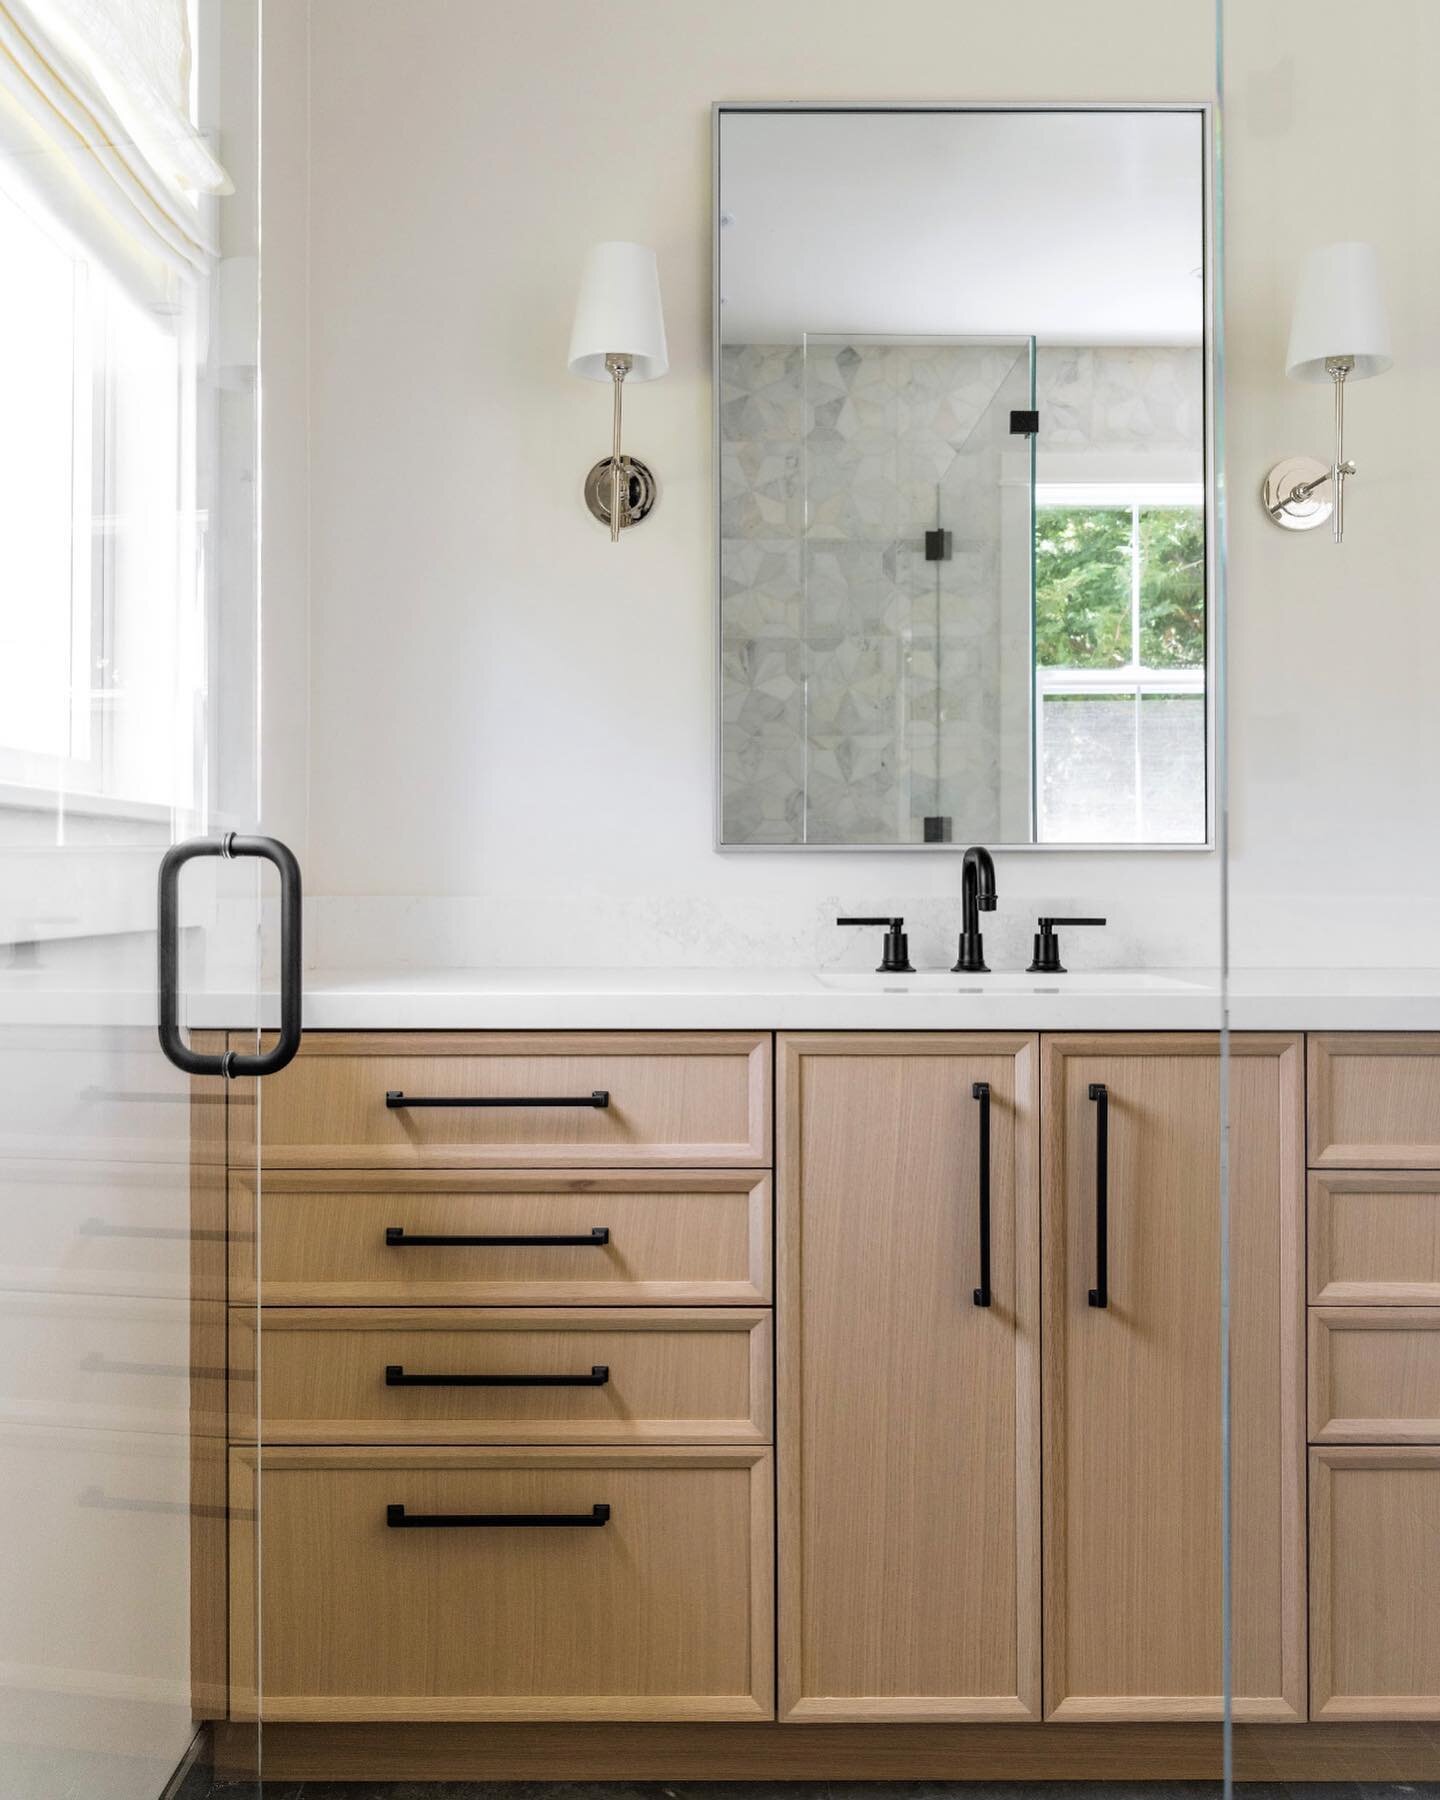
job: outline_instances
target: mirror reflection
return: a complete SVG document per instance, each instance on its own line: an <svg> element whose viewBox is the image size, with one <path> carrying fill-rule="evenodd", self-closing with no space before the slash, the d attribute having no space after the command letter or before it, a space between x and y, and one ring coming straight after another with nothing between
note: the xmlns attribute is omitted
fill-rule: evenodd
<svg viewBox="0 0 1440 1800"><path fill-rule="evenodd" d="M722 843L750 847L1197 845L1207 839L1207 675L1204 118L1197 110L996 111L721 108L717 261Z"/></svg>

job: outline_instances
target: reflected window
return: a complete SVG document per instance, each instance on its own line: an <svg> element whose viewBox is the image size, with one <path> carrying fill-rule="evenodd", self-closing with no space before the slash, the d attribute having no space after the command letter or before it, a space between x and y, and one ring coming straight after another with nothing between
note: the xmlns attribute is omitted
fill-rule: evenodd
<svg viewBox="0 0 1440 1800"><path fill-rule="evenodd" d="M1206 749L1204 496L1200 484L1038 486L1035 532L1035 744L1038 838L1049 843L1194 843L1205 838Z"/></svg>

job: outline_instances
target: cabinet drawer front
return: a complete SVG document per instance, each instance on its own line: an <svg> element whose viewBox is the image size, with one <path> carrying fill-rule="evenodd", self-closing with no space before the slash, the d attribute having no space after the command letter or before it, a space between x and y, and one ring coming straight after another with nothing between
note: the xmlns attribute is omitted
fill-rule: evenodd
<svg viewBox="0 0 1440 1800"><path fill-rule="evenodd" d="M1310 1315L1309 1413L1311 1441L1358 1443L1440 1443L1440 1308L1312 1308Z"/></svg>
<svg viewBox="0 0 1440 1800"><path fill-rule="evenodd" d="M266 1449L264 1467L260 1592L264 1623L259 1711L272 1720L732 1720L771 1717L772 1661L770 1455L762 1450ZM254 1529L242 1522L231 1532L232 1717L256 1716ZM232 1454L232 1495L241 1510L254 1503L254 1454Z"/></svg>
<svg viewBox="0 0 1440 1800"><path fill-rule="evenodd" d="M1310 1166L1325 1168L1440 1168L1440 1034L1380 1033L1311 1034L1308 1051L1308 1134Z"/></svg>
<svg viewBox="0 0 1440 1800"><path fill-rule="evenodd" d="M261 1298L268 1303L295 1305L752 1304L770 1299L770 1176L737 1171L676 1174L377 1173L265 1172L262 1185ZM230 1196L231 1299L255 1299L255 1187L252 1177L234 1176ZM422 1242L426 1239L543 1239L539 1242Z"/></svg>
<svg viewBox="0 0 1440 1800"><path fill-rule="evenodd" d="M1335 1447L1310 1451L1311 1719L1440 1720L1440 1612L1430 1599L1440 1584L1440 1448Z"/></svg>
<svg viewBox="0 0 1440 1800"><path fill-rule="evenodd" d="M378 1034L308 1033L300 1057L264 1087L262 1154L267 1167L715 1166L758 1165L770 1162L770 1039L760 1034Z"/></svg>
<svg viewBox="0 0 1440 1800"><path fill-rule="evenodd" d="M603 1311L584 1309L478 1311L470 1309L266 1309L260 1320L262 1443L763 1443L770 1437L770 1329L768 1312L736 1309ZM239 1307L231 1313L231 1435L254 1440L255 1311Z"/></svg>
<svg viewBox="0 0 1440 1800"><path fill-rule="evenodd" d="M1327 1305L1440 1305L1440 1173L1315 1173L1309 1177L1309 1295L1312 1303Z"/></svg>

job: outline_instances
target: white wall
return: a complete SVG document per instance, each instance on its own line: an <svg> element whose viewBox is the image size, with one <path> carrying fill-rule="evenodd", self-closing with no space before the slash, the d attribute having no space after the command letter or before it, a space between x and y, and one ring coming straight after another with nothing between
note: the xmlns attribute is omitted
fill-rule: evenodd
<svg viewBox="0 0 1440 1800"><path fill-rule="evenodd" d="M1433 96L1440 65L1440 11L1431 0L1378 0L1359 15L1336 0L1307 9L1303 30L1280 0L1245 0L1227 5L1227 462L1230 484L1230 607L1231 905L1236 963L1440 962L1440 835L1436 831L1440 738L1440 583L1437 579L1434 423L1440 403L1440 118ZM1346 542L1337 550L1327 531L1291 535L1270 527L1255 503L1255 487L1278 455L1301 451L1329 459L1330 389L1287 383L1282 374L1291 298L1300 261L1310 245L1350 237L1375 241L1385 270L1393 318L1395 369L1385 377L1354 386L1347 399L1347 449L1360 468L1346 495Z"/></svg>
<svg viewBox="0 0 1440 1800"><path fill-rule="evenodd" d="M267 291L288 322L304 286L309 378L299 394L294 331L267 375L267 420L283 409L283 441L268 440L267 492L282 493L292 529L283 589L291 647L272 668L296 723L299 506L308 468L308 759L294 739L269 776L267 807L304 849L316 956L513 963L803 961L836 952L835 907L901 909L918 921L915 951L939 962L955 924L958 866L952 857L718 855L712 848L713 747L709 285L710 103L716 99L1198 99L1214 91L1210 2L894 0L883 23L859 0L704 5L638 0L605 25L582 0L553 0L504 13L469 0L309 0L309 83L267 110L267 166L284 180L287 231L267 244ZM1414 823L1437 747L1425 692L1434 632L1413 524L1435 373L1420 297L1398 306L1399 374L1354 390L1352 537L1343 550L1273 531L1251 504L1261 472L1282 451L1325 451L1325 396L1284 383L1281 365L1289 292L1302 248L1346 232L1377 238L1397 289L1434 271L1435 141L1421 142L1422 69L1437 66L1426 0L1377 0L1361 45L1339 0L1319 0L1300 32L1281 0L1249 0L1232 30L1235 106L1229 132L1236 933L1238 955L1323 960L1336 949L1330 920L1363 891L1362 934L1344 959L1404 960L1413 936L1374 895L1440 891ZM613 549L579 502L583 470L608 447L606 394L565 374L564 353L579 259L598 237L634 237L657 246L665 290L673 372L629 395L629 444L660 472L662 504L644 528ZM1040 905L1108 911L1116 926L1077 945L1075 960L1213 961L1218 943L1220 869L1216 856L1080 857L1030 854L1003 859L993 948L1018 956ZM1356 868L1337 849L1348 830L1374 859ZM295 225L308 142L308 233ZM1298 902L1324 884L1328 912ZM1429 65L1406 48L1423 29Z"/></svg>

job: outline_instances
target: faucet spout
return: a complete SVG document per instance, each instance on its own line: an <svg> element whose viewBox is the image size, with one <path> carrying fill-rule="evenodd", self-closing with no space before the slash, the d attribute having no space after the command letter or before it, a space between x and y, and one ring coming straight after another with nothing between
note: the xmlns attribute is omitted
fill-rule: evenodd
<svg viewBox="0 0 1440 1800"><path fill-rule="evenodd" d="M979 912L995 911L997 896L994 865L989 852L981 846L972 846L965 851L962 866L962 928L959 940L957 961L952 972L976 973L989 971L984 956L983 937L979 928Z"/></svg>

